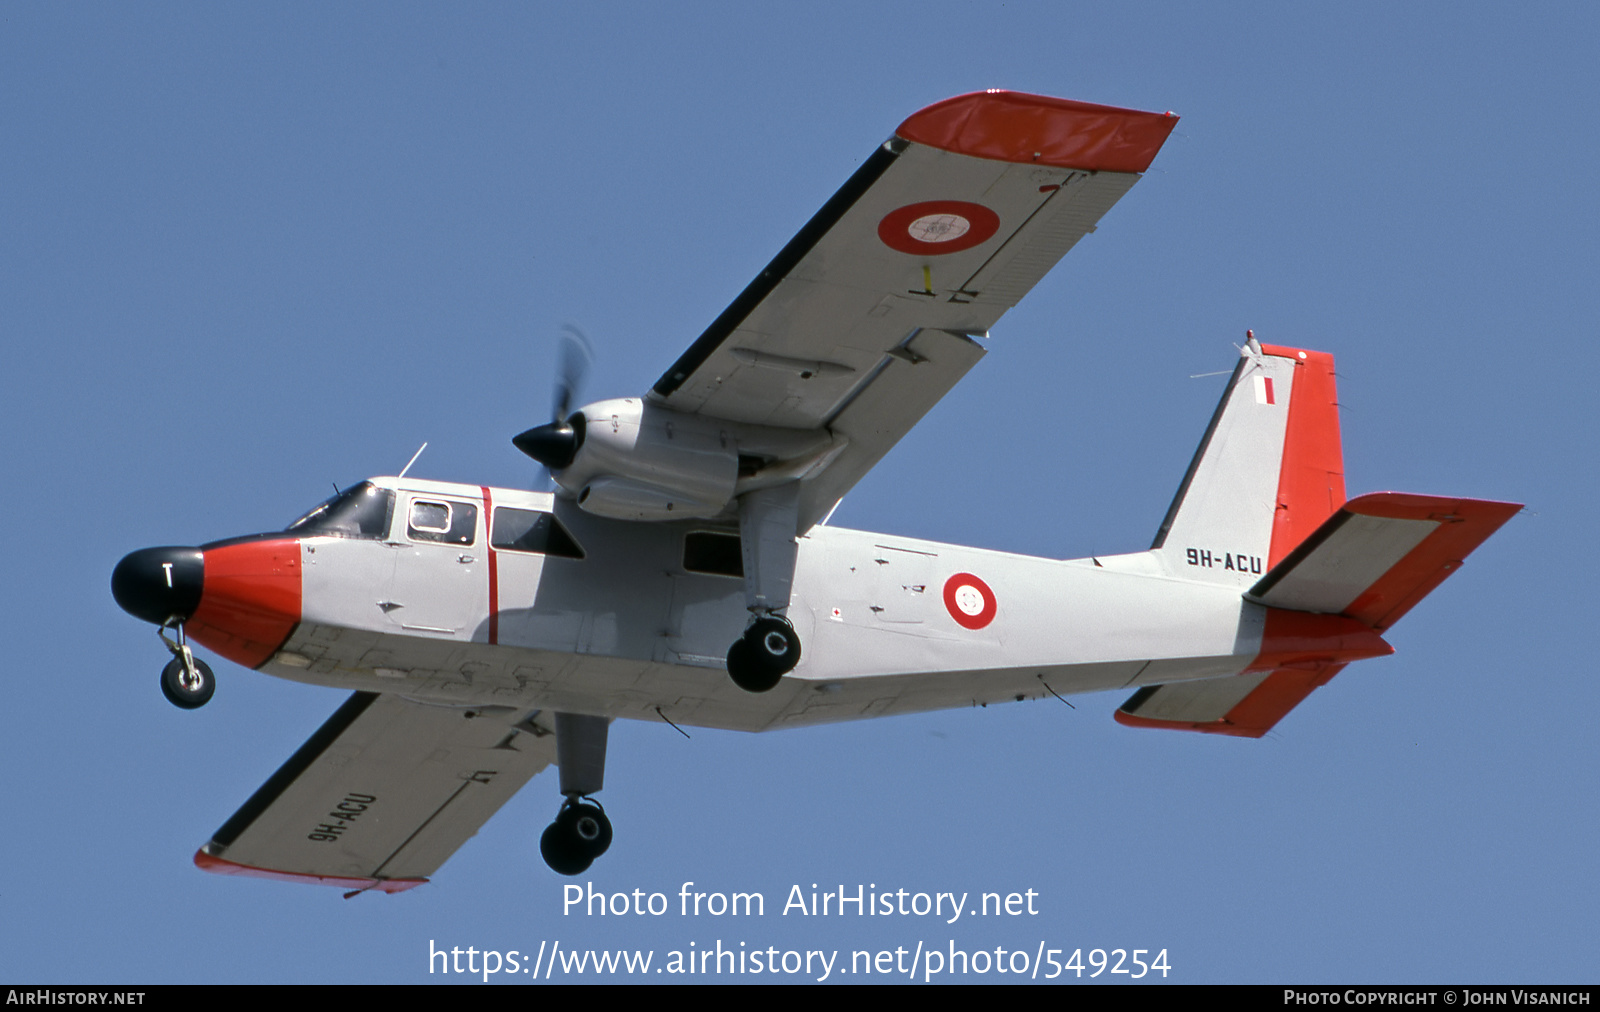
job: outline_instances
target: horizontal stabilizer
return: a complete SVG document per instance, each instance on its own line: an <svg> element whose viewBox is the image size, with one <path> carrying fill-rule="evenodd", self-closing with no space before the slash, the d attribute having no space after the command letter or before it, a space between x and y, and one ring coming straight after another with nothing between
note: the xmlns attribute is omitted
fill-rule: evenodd
<svg viewBox="0 0 1600 1012"><path fill-rule="evenodd" d="M1268 671L1249 672L1230 678L1164 684L1143 688L1114 713L1115 720L1126 726L1195 731L1241 737L1261 738L1287 713L1346 666L1342 662Z"/></svg>
<svg viewBox="0 0 1600 1012"><path fill-rule="evenodd" d="M1319 686L1325 684L1350 661L1389 652L1379 635L1463 564L1463 559L1521 509L1521 504L1394 493L1374 493L1347 502L1244 594L1247 600L1268 607L1260 653L1244 673L1231 678L1150 686L1140 689L1114 714L1117 722L1130 726L1186 730L1246 737L1261 737Z"/></svg>
<svg viewBox="0 0 1600 1012"><path fill-rule="evenodd" d="M1381 632L1388 628L1460 566L1465 557L1522 508L1521 504L1386 492L1366 495L1347 502L1245 594L1248 600L1275 608L1345 615Z"/></svg>
<svg viewBox="0 0 1600 1012"><path fill-rule="evenodd" d="M195 863L206 871L396 892L421 884L492 816L528 779L555 761L555 735L527 721L513 726L514 713L507 709L427 706L393 695L356 692L216 834L196 855Z"/></svg>

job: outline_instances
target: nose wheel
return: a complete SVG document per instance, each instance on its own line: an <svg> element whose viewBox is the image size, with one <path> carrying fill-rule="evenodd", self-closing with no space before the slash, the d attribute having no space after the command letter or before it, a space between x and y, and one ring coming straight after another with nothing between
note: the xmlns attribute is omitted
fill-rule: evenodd
<svg viewBox="0 0 1600 1012"><path fill-rule="evenodd" d="M187 644L182 624L178 622L175 627L177 637L175 641L167 637L165 625L158 629L158 634L173 655L173 659L163 669L161 677L161 691L170 703L182 709L196 709L206 704L213 696L216 685L214 674L205 662L195 657Z"/></svg>
<svg viewBox="0 0 1600 1012"><path fill-rule="evenodd" d="M161 689L168 701L181 709L196 709L210 700L215 690L215 677L206 662L191 657L192 669L186 670L183 661L175 658L164 667L161 677Z"/></svg>
<svg viewBox="0 0 1600 1012"><path fill-rule="evenodd" d="M749 692L765 692L775 687L783 676L798 664L801 654L801 642L793 627L785 620L771 615L759 618L748 627L743 636L730 647L727 657L727 666L734 683Z"/></svg>
<svg viewBox="0 0 1600 1012"><path fill-rule="evenodd" d="M551 869L562 875L578 875L588 869L594 860L604 854L611 844L613 833L609 820L598 803L569 797L552 823L541 835L540 844L541 854Z"/></svg>

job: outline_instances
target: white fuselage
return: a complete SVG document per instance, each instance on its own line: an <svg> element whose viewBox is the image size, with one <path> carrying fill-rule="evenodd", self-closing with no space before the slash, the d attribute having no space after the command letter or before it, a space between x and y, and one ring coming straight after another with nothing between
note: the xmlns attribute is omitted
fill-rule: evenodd
<svg viewBox="0 0 1600 1012"><path fill-rule="evenodd" d="M741 578L685 570L685 536L697 531L734 531L704 522L626 522L596 517L548 494L403 479L374 479L398 495L386 538L301 537L301 623L260 670L306 682L461 704L503 705L754 730L1029 698L1232 675L1242 672L1260 651L1264 610L1239 596L1252 577L1222 583L1180 578L1159 551L1080 560L1051 560L822 526L801 537L789 616L806 647L799 665L771 692L753 695L733 685L723 666L728 647L742 632L748 619ZM553 513L583 549L582 559L489 547L487 524L498 506ZM429 542L408 537L406 517L417 499L477 506L471 544Z"/></svg>

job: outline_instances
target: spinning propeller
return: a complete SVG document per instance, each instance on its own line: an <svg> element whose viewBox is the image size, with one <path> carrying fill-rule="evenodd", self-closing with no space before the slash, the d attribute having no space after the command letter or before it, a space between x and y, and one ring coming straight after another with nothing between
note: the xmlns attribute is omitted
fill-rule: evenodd
<svg viewBox="0 0 1600 1012"><path fill-rule="evenodd" d="M582 414L571 414L573 404L582 386L583 380L593 356L588 339L575 327L569 324L562 327L559 351L559 368L554 394L553 421L529 429L512 438L516 448L551 471L560 471L571 464L583 442L586 421Z"/></svg>

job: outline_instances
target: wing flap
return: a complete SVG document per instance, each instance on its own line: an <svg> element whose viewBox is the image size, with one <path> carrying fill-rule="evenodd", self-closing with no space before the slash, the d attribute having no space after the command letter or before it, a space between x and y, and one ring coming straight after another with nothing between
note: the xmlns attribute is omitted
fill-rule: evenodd
<svg viewBox="0 0 1600 1012"><path fill-rule="evenodd" d="M883 360L880 367L830 421L830 429L847 440L844 450L818 475L802 485L798 529L804 531L823 518L836 502L889 451L902 433L928 412L986 353L981 344L963 334L934 330L918 330Z"/></svg>
<svg viewBox="0 0 1600 1012"><path fill-rule="evenodd" d="M512 711L427 706L391 695L356 693L216 834L195 858L205 870L395 891L423 882L531 777L555 761L555 737L527 720L514 727Z"/></svg>

